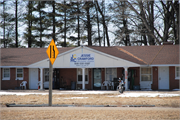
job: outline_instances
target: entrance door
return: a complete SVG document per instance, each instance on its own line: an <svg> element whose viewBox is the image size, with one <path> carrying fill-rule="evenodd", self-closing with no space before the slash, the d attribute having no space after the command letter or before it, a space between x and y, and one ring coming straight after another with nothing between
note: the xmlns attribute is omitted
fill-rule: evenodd
<svg viewBox="0 0 180 120"><path fill-rule="evenodd" d="M60 87L60 81L59 76L60 78L59 69L55 69L53 72L53 89L59 89Z"/></svg>
<svg viewBox="0 0 180 120"><path fill-rule="evenodd" d="M158 76L159 82L158 83L159 89L169 89L169 67L160 67L158 68L158 72L159 78Z"/></svg>
<svg viewBox="0 0 180 120"><path fill-rule="evenodd" d="M29 71L29 89L38 89L38 68L30 68Z"/></svg>
<svg viewBox="0 0 180 120"><path fill-rule="evenodd" d="M135 80L134 75L135 77L135 70L128 70L128 89L133 90L133 88Z"/></svg>
<svg viewBox="0 0 180 120"><path fill-rule="evenodd" d="M96 68L94 69L93 70L93 89L96 90L100 90L101 88L101 80L102 82L101 73L101 69L97 68Z"/></svg>

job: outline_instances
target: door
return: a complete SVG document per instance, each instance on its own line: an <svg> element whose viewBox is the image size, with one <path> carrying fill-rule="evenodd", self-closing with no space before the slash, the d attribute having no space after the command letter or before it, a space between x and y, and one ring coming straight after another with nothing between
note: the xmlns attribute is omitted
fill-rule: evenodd
<svg viewBox="0 0 180 120"><path fill-rule="evenodd" d="M29 71L29 89L38 89L38 68L30 68Z"/></svg>
<svg viewBox="0 0 180 120"><path fill-rule="evenodd" d="M101 73L101 69L97 68L96 68L94 69L93 70L93 89L96 90L100 90L101 88L101 80L102 82Z"/></svg>
<svg viewBox="0 0 180 120"><path fill-rule="evenodd" d="M128 89L133 90L133 88L135 81L135 77L134 79L135 74L135 70L128 70Z"/></svg>
<svg viewBox="0 0 180 120"><path fill-rule="evenodd" d="M60 81L59 77L60 77L59 73L59 69L55 69L53 72L53 89L59 89L60 87L60 82L58 81Z"/></svg>
<svg viewBox="0 0 180 120"><path fill-rule="evenodd" d="M158 83L159 89L169 89L169 67L159 67L158 70L158 77L159 75L158 80L159 82Z"/></svg>

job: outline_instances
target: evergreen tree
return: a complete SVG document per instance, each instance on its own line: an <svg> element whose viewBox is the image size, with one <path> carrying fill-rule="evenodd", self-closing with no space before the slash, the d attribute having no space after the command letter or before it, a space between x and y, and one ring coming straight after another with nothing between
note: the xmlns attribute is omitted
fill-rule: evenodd
<svg viewBox="0 0 180 120"><path fill-rule="evenodd" d="M34 1L28 1L27 8L26 6L27 10L27 13L25 15L25 23L27 24L26 33L24 33L24 35L25 43L28 44L28 48L30 48L36 46L36 42L37 42L35 39L35 38L32 33L33 29L33 23L35 19L33 14L33 10L35 3Z"/></svg>
<svg viewBox="0 0 180 120"><path fill-rule="evenodd" d="M10 10L11 8L8 4L7 6L7 2L9 5L10 1L4 0L3 1L2 3L1 1L2 12L0 13L1 19L0 27L3 29L3 38L1 39L1 43L3 43L3 47L2 45L0 46L5 48L10 47L14 47L14 43L13 40L14 42L14 37L15 35L13 30L14 28L14 23L13 23L14 21L13 14L8 12L9 8Z"/></svg>
<svg viewBox="0 0 180 120"><path fill-rule="evenodd" d="M35 34L33 34L37 42L36 41L36 45L40 47L44 47L47 43L46 38L46 33L45 33L47 29L49 26L50 21L47 16L47 12L44 11L44 8L46 8L46 2L44 1L38 1L34 7L34 13L33 11L34 15L33 29L33 33Z"/></svg>

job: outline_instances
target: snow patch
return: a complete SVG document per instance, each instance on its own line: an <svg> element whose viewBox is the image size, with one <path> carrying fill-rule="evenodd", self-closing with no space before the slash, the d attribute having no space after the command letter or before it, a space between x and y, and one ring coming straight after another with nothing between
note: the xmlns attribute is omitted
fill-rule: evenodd
<svg viewBox="0 0 180 120"><path fill-rule="evenodd" d="M166 94L156 93L125 93L115 96L108 96L111 97L175 97L180 96L180 94L170 94L164 93Z"/></svg>
<svg viewBox="0 0 180 120"><path fill-rule="evenodd" d="M66 99L87 99L89 97L71 97L69 98L63 98Z"/></svg>
<svg viewBox="0 0 180 120"><path fill-rule="evenodd" d="M48 93L30 93L16 92L0 92L0 95L48 95Z"/></svg>

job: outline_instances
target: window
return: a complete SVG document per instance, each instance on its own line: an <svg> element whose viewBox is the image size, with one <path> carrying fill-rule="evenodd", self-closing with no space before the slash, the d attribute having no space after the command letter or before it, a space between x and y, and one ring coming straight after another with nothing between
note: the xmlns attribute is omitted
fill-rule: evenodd
<svg viewBox="0 0 180 120"><path fill-rule="evenodd" d="M18 79L19 80L23 80L23 69L21 68L17 68L16 71L16 81Z"/></svg>
<svg viewBox="0 0 180 120"><path fill-rule="evenodd" d="M151 75L152 77L151 72L151 68L141 68L141 81L151 81Z"/></svg>
<svg viewBox="0 0 180 120"><path fill-rule="evenodd" d="M117 78L117 69L115 68L107 68L106 71L106 80L111 81L115 78Z"/></svg>
<svg viewBox="0 0 180 120"><path fill-rule="evenodd" d="M77 77L77 81L80 85L82 82L82 69L78 68L77 71L78 76L77 74L78 79ZM88 69L85 69L85 83L88 84Z"/></svg>
<svg viewBox="0 0 180 120"><path fill-rule="evenodd" d="M176 79L180 79L180 67L176 67L175 72L175 77Z"/></svg>
<svg viewBox="0 0 180 120"><path fill-rule="evenodd" d="M47 68L45 69L44 70L44 79L45 83L47 81L49 81L49 69Z"/></svg>
<svg viewBox="0 0 180 120"><path fill-rule="evenodd" d="M3 79L1 80L10 80L10 68L4 68L3 71Z"/></svg>

